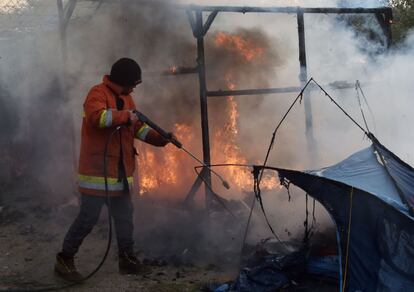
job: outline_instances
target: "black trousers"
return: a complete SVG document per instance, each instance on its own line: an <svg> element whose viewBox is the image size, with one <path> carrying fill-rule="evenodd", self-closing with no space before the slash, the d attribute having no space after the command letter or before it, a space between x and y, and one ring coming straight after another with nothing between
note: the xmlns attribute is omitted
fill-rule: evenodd
<svg viewBox="0 0 414 292"><path fill-rule="evenodd" d="M62 253L67 256L70 257L74 256L77 252L84 239L92 230L99 218L102 207L106 202L106 197L101 197L82 194L81 199L80 211L78 215L65 236L63 244ZM130 195L127 193L119 197L110 197L111 212L115 227L117 238L118 249L120 253L126 252L128 253L132 253L134 244L133 237L133 208Z"/></svg>

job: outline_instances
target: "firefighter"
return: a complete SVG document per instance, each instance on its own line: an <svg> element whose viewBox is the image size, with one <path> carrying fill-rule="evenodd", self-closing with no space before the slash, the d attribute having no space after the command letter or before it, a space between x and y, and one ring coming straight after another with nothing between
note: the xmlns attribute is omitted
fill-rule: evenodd
<svg viewBox="0 0 414 292"><path fill-rule="evenodd" d="M119 273L124 274L138 274L147 270L134 255L133 246L133 207L130 194L135 163L134 137L159 148L165 146L169 141L161 136L147 125L138 120L133 111L135 107L131 94L136 86L142 82L140 66L133 60L128 58L121 58L113 64L109 75L105 75L101 84L92 87L87 96L83 106L84 110L82 123L78 181L80 194L80 211L64 238L62 249L56 256L55 273L68 281L79 281L82 277L77 270L74 264L74 257L84 239L91 231L97 222L103 205L106 204L106 199L104 177L104 151L108 138L117 126L124 125L112 138L109 144L107 154L107 179L110 198L111 211L116 231L119 256Z"/></svg>

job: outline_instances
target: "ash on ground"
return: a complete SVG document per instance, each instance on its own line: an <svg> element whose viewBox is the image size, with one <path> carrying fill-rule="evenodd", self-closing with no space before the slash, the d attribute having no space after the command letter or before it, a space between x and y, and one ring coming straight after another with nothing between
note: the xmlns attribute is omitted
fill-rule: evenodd
<svg viewBox="0 0 414 292"><path fill-rule="evenodd" d="M239 273L242 260L240 256L243 228L249 210L235 201L228 204L234 214L218 209L208 214L199 209L188 210L181 204L166 204L137 197L134 201L135 209L135 243L139 258L148 265L152 266L152 274L145 276L123 276L118 274L116 238L112 240L111 250L107 260L100 271L93 277L83 284L65 291L200 291L213 283L223 283L233 281ZM0 289L22 288L26 289L54 285L60 285L65 283L54 275L53 270L56 253L60 250L64 235L78 213L78 200L70 194L62 194L61 198L47 191L23 185L6 185L0 216ZM108 238L107 211L103 208L99 222L83 243L75 261L81 273L85 275L94 269L103 256ZM253 251L257 250L257 246L247 246L243 251L248 258ZM234 215L238 218L243 218L242 223L235 219Z"/></svg>

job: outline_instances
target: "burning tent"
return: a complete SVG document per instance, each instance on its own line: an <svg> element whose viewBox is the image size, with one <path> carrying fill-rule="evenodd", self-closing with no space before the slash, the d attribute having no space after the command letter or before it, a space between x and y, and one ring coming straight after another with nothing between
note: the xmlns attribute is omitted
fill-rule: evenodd
<svg viewBox="0 0 414 292"><path fill-rule="evenodd" d="M298 171L276 168L271 168L278 171L281 181L291 183L301 188L321 203L331 215L336 224L339 235L342 257L341 277L343 282L344 291L414 291L414 219L412 211L414 206L414 169L382 145L373 135L369 134L373 145L352 155L338 164L323 169L308 171Z"/></svg>

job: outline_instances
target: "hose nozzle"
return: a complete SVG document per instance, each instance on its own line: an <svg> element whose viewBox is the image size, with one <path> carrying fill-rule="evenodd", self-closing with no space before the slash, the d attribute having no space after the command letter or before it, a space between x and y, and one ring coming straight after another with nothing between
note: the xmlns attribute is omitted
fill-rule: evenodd
<svg viewBox="0 0 414 292"><path fill-rule="evenodd" d="M182 148L182 143L179 141L172 135L170 135L169 141L178 148L182 149L180 148Z"/></svg>

